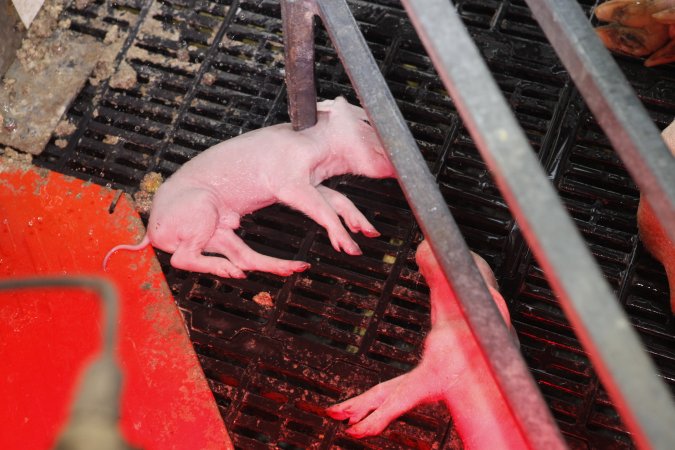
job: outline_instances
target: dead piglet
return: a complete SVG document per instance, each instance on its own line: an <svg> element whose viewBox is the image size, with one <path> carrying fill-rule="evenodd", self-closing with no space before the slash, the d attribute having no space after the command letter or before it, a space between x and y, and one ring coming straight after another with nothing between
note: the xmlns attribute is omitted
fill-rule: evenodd
<svg viewBox="0 0 675 450"><path fill-rule="evenodd" d="M419 404L443 400L449 409L466 449L517 449L528 448L503 398L491 376L477 344L460 310L456 298L428 244L424 240L417 249L416 258L418 265L430 288L431 316L432 327L425 341L422 362L410 372L380 384L358 396L327 409L328 415L338 420L348 419L351 426L346 432L353 437L373 436L382 432L391 421ZM496 289L497 285L492 271L483 259L474 254L476 262L506 323L510 325L509 314L503 299Z"/></svg>
<svg viewBox="0 0 675 450"><path fill-rule="evenodd" d="M240 225L240 217L279 201L304 213L326 229L332 246L351 255L359 255L362 251L341 223L340 216L352 232L360 232L369 237L379 236L378 232L347 197L319 183L336 175L353 174L376 178L393 177L394 170L363 110L339 98L318 103L318 123L313 127L297 132L288 124L281 124L250 132L213 146L186 163L159 188L154 198L146 236L140 244L114 247L106 256L104 267L111 253L119 249L136 250L150 244L172 254L171 265L179 269L210 273L224 277L245 277L244 271L255 270L285 275L304 270L310 266L307 262L283 260L260 254L246 245L234 232ZM221 254L226 258L203 255L203 251Z"/></svg>
<svg viewBox="0 0 675 450"><path fill-rule="evenodd" d="M650 204L641 196L637 214L637 219L640 237L646 249L659 261L663 264L665 269L668 280L670 292L670 303L671 311L675 314L675 244L671 241L662 224L658 221ZM662 137L675 157L675 120L662 132Z"/></svg>

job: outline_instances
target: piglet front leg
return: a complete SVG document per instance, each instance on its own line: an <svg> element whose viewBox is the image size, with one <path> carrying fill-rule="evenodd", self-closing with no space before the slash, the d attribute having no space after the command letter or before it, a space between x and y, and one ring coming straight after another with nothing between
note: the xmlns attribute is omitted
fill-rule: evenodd
<svg viewBox="0 0 675 450"><path fill-rule="evenodd" d="M416 256L418 264L430 287L432 328L426 339L421 363L410 372L380 384L358 396L327 409L328 415L338 420L348 419L351 426L346 432L356 438L379 434L394 419L419 404L443 400L451 412L454 422L466 448L483 449L495 448L504 449L522 449L528 447L493 379L468 326L462 315L455 297L427 243L423 242L419 247ZM510 318L503 299L496 289L496 281L487 263L474 254L478 266L507 324Z"/></svg>
<svg viewBox="0 0 675 450"><path fill-rule="evenodd" d="M343 251L350 255L361 255L362 251L358 245L351 237L340 221L340 217L329 201L335 201L335 194L340 194L327 188L322 189L323 194L315 187L310 184L288 186L278 193L278 200L302 212L308 216L326 229L332 246L337 251ZM355 209L354 205L345 197L344 199ZM368 224L373 231L372 225Z"/></svg>
<svg viewBox="0 0 675 450"><path fill-rule="evenodd" d="M343 218L350 230L354 233L362 232L366 237L377 237L381 235L375 228L358 209L349 198L342 194L323 185L320 185L316 188L339 216Z"/></svg>

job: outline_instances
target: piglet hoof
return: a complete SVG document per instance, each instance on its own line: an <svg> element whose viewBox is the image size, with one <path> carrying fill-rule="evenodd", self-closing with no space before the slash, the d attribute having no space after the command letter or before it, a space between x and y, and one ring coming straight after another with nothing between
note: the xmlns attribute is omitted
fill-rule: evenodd
<svg viewBox="0 0 675 450"><path fill-rule="evenodd" d="M247 276L246 273L240 270L232 270L228 271L219 271L215 274L218 276L224 278L244 279L248 277Z"/></svg>
<svg viewBox="0 0 675 450"><path fill-rule="evenodd" d="M215 275L224 278L245 279L247 276L245 272L230 262L221 258L217 258L221 261L216 266L211 272Z"/></svg>
<svg viewBox="0 0 675 450"><path fill-rule="evenodd" d="M328 415L337 420L342 420L349 419L349 423L350 427L345 430L346 435L356 438L361 438L378 435L387 427L397 414L390 414L386 408L382 409L378 409L380 405L374 404L368 404L366 401L362 400L345 408L340 404L334 406L335 410L327 410Z"/></svg>
<svg viewBox="0 0 675 450"><path fill-rule="evenodd" d="M287 263L280 267L276 270L271 270L271 272L281 276L289 276L294 273L298 273L303 272L311 267L311 264L301 261L288 261Z"/></svg>
<svg viewBox="0 0 675 450"><path fill-rule="evenodd" d="M353 256L359 256L363 254L360 248L357 243L350 238L347 238L333 244L334 249L337 251L342 251L347 254Z"/></svg>
<svg viewBox="0 0 675 450"><path fill-rule="evenodd" d="M374 228L370 228L372 229L363 229L361 230L363 234L367 237L372 238L379 237L381 234Z"/></svg>
<svg viewBox="0 0 675 450"><path fill-rule="evenodd" d="M345 432L352 437L359 438L380 434L390 422L420 402L423 395L408 390L410 378L410 374L405 374L377 385L362 394L330 407L326 409L326 413L332 418L338 420L348 420L350 427Z"/></svg>
<svg viewBox="0 0 675 450"><path fill-rule="evenodd" d="M368 405L358 400L359 397L356 397L334 405L326 409L326 414L333 419L341 421L348 420L349 425L353 425L358 422L369 413L377 407L377 405Z"/></svg>
<svg viewBox="0 0 675 450"><path fill-rule="evenodd" d="M362 255L362 251L356 242L350 237L348 233L344 229L344 237L335 237L329 233L329 238L331 242L332 247L338 252L343 252L349 255L354 256L358 256Z"/></svg>
<svg viewBox="0 0 675 450"><path fill-rule="evenodd" d="M298 263L293 270L293 272L302 272L310 268L311 266L311 264L306 262L298 262Z"/></svg>
<svg viewBox="0 0 675 450"><path fill-rule="evenodd" d="M349 246L346 248L344 248L345 252L346 253L352 256L361 256L363 253L359 246L358 246L355 242L353 246Z"/></svg>

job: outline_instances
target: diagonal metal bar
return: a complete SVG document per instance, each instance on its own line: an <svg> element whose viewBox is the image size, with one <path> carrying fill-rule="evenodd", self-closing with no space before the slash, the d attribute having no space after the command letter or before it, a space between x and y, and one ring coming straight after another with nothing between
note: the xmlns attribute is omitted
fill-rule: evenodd
<svg viewBox="0 0 675 450"><path fill-rule="evenodd" d="M496 379L508 402L531 448L548 450L565 448L561 435L519 351L515 346L470 254L458 228L451 215L422 156L348 7L345 0L317 0L318 11L356 91L397 171L399 182L418 221L458 298Z"/></svg>
<svg viewBox="0 0 675 450"><path fill-rule="evenodd" d="M286 83L289 102L288 109L293 129L297 131L311 127L317 122L316 97L314 74L314 27L315 6L313 2L306 0L281 0L281 7L284 39Z"/></svg>
<svg viewBox="0 0 675 450"><path fill-rule="evenodd" d="M623 162L631 176L654 210L657 217L669 235L671 241L675 242L675 159L662 140L656 127L616 63L596 34L580 6L573 0L525 0L533 14L568 71L587 104Z"/></svg>
<svg viewBox="0 0 675 450"><path fill-rule="evenodd" d="M403 0L404 5L431 58L506 200L519 223L530 246L544 270L566 313L623 418L641 448L675 449L675 410L668 390L657 374L655 366L642 347L636 333L615 298L583 240L546 176L527 140L454 8L448 0ZM443 33L433 32L442 29Z"/></svg>

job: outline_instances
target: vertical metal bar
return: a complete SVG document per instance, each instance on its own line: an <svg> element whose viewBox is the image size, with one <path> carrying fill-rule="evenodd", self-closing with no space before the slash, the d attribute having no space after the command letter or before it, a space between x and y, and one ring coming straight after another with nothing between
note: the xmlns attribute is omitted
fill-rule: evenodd
<svg viewBox="0 0 675 450"><path fill-rule="evenodd" d="M624 163L627 170L653 208L657 217L674 243L675 241L675 160L660 136L658 130L617 65L594 31L580 6L573 0L526 0L533 14L562 61L595 117Z"/></svg>
<svg viewBox="0 0 675 450"><path fill-rule="evenodd" d="M308 128L316 124L317 118L316 104L317 100L314 76L314 27L313 19L315 14L313 2L306 0L282 0L281 7L283 26L285 57L285 76L288 94L289 106L289 113L293 129L297 131Z"/></svg>
<svg viewBox="0 0 675 450"><path fill-rule="evenodd" d="M562 437L519 351L515 346L505 325L476 267L465 243L408 128L360 31L344 0L317 0L318 11L356 91L376 130L396 170L403 191L448 280L457 294L464 313L480 345L493 374L506 398L513 414L531 448L551 450L566 448Z"/></svg>
<svg viewBox="0 0 675 450"><path fill-rule="evenodd" d="M511 209L522 228L529 244L541 265L582 343L590 355L600 377L637 442L643 448L675 449L675 409L665 384L658 378L655 366L645 352L625 313L621 310L607 283L539 163L522 130L519 126L452 4L447 0L403 0L404 5L433 62ZM443 28L443 33L431 32Z"/></svg>

